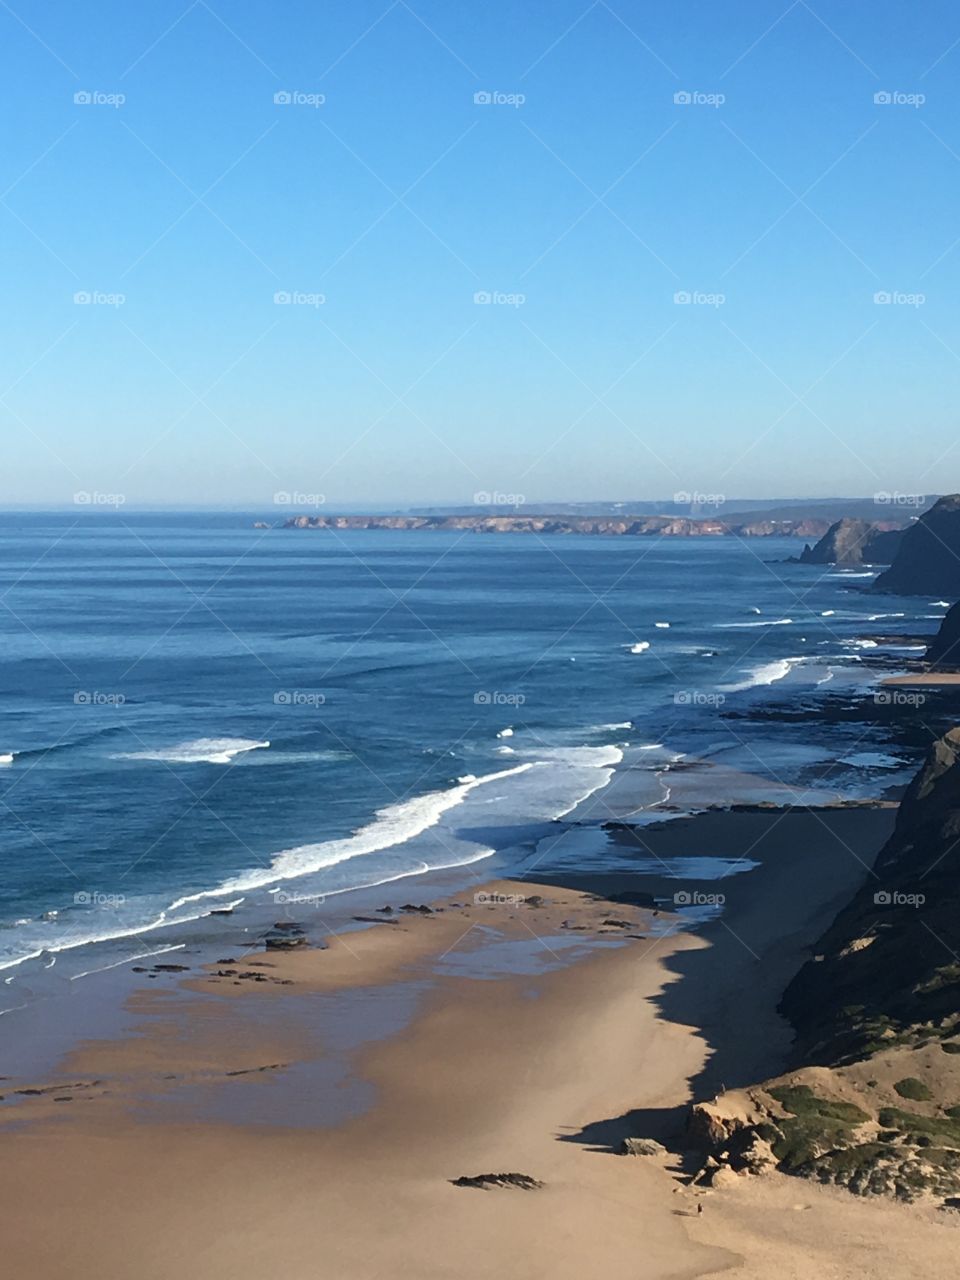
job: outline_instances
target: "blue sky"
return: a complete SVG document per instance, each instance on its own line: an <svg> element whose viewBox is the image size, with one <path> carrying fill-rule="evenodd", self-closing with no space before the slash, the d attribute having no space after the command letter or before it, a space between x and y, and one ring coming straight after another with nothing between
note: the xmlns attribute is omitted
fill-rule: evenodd
<svg viewBox="0 0 960 1280"><path fill-rule="evenodd" d="M529 501L666 497L680 490L740 496L945 492L957 488L960 345L957 198L960 174L960 13L953 4L870 0L709 2L352 0L350 4L160 0L150 5L14 2L0 9L3 112L9 128L0 165L0 245L6 298L0 376L4 452L0 502L68 503L77 491L124 495L127 502L270 504L275 492L322 494L329 505L470 501L477 491L521 494Z"/></svg>

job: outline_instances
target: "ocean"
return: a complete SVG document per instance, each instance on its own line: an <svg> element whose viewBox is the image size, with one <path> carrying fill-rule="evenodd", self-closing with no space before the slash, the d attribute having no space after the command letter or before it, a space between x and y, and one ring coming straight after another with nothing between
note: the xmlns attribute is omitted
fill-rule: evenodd
<svg viewBox="0 0 960 1280"><path fill-rule="evenodd" d="M357 889L488 862L504 875L544 859L544 838L601 814L605 790L634 821L654 820L671 790L663 780L679 758L716 759L769 786L803 786L830 798L874 794L913 762L862 744L863 724L773 724L760 713L788 698L808 706L877 689L864 631L929 631L942 603L862 594L874 574L784 563L801 549L795 539L676 539L254 529L262 514L121 513L8 513L0 516L0 691L4 716L0 746L0 964L7 978L57 965L72 975L163 947L187 924L229 907L277 912L283 902L326 900ZM575 857L589 867L591 845L580 841ZM629 774L629 801L610 783Z"/></svg>

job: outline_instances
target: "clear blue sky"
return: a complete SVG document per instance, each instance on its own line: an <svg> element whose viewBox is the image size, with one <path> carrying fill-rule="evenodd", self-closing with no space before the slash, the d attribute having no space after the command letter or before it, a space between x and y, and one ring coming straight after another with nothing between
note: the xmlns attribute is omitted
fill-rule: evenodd
<svg viewBox="0 0 960 1280"><path fill-rule="evenodd" d="M162 0L12 3L0 8L5 145L0 163L4 328L0 353L4 450L0 502L68 502L77 490L124 494L128 502L269 503L276 490L324 494L329 504L468 502L478 490L522 494L529 500L663 497L681 489L734 496L947 491L958 488L960 376L960 111L960 9L945 0L906 5L900 0L677 0L677 4L572 0L351 0L345 3ZM524 95L525 101L474 102L476 94ZM279 291L325 299L276 304ZM476 292L525 298L476 304ZM926 98L876 104L882 92ZM726 99L675 103L679 92ZM878 306L876 292L905 296Z"/></svg>

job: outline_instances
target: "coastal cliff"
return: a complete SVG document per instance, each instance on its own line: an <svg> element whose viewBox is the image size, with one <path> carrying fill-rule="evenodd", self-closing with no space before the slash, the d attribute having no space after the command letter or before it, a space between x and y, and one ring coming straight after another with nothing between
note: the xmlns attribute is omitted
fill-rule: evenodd
<svg viewBox="0 0 960 1280"><path fill-rule="evenodd" d="M722 536L819 538L827 529L827 521L811 518L791 520L736 518L731 519L660 516L573 517L542 515L531 516L470 514L441 516L379 515L299 515L286 520L281 527L289 529L334 530L373 530L377 529L470 532L481 534L518 533L612 536L714 537Z"/></svg>
<svg viewBox="0 0 960 1280"><path fill-rule="evenodd" d="M900 529L887 524L871 524L866 521L844 518L834 523L814 547L807 546L799 557L800 563L851 566L865 564L891 564L897 552L903 535Z"/></svg>
<svg viewBox="0 0 960 1280"><path fill-rule="evenodd" d="M945 616L936 635L926 651L925 661L938 669L951 669L960 668L960 603L952 606Z"/></svg>
<svg viewBox="0 0 960 1280"><path fill-rule="evenodd" d="M898 550L890 566L872 585L875 590L908 595L942 595L952 599L960 598L960 493L941 498L903 533Z"/></svg>
<svg viewBox="0 0 960 1280"><path fill-rule="evenodd" d="M960 899L960 727L937 739L902 800L894 831L861 888L815 945L813 956L790 982L779 1007L796 1032L792 1069L780 1077L694 1106L689 1119L689 1142L705 1154L700 1180L713 1186L741 1174L759 1174L771 1169L842 1186L859 1195L888 1195L907 1201L923 1199L952 1207L960 1190Z"/></svg>

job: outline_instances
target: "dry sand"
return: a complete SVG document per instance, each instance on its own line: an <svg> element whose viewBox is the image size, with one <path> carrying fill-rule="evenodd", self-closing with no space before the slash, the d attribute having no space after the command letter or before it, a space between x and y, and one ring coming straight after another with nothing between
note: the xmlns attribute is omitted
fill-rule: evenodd
<svg viewBox="0 0 960 1280"><path fill-rule="evenodd" d="M779 1175L710 1194L690 1188L673 1158L613 1155L624 1134L675 1132L690 1097L721 1071L732 1088L781 1058L789 1036L775 1013L776 996L834 910L861 879L891 820L889 812L842 811L831 814L711 814L643 834L657 856L721 845L762 862L759 869L723 882L732 893L722 922L703 935L653 936L663 919L562 885L495 884L493 892L543 895L547 906L474 904L353 934L328 949L273 958L266 983L191 975L180 989L138 995L139 1031L124 1041L85 1043L62 1065L57 1091L5 1110L5 1159L0 1166L0 1226L9 1273L37 1280L164 1280L180 1275L210 1280L269 1273L289 1280L462 1277L466 1280L680 1279L724 1274L801 1280L953 1274L957 1237L948 1220L887 1203L870 1203ZM352 1074L375 1089L373 1106L335 1126L239 1124L197 1117L196 1093L215 1103L227 1071L251 1071L234 1089L289 1091L297 1065L318 1054L314 1023L332 991L400 990L430 980L412 1022L351 1055ZM566 919L585 941L627 940L552 972L485 978L450 975L440 957L469 955L476 974L497 942L555 936ZM451 1185L457 1176L510 1171L543 1181L542 1190L478 1190Z"/></svg>

